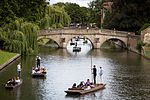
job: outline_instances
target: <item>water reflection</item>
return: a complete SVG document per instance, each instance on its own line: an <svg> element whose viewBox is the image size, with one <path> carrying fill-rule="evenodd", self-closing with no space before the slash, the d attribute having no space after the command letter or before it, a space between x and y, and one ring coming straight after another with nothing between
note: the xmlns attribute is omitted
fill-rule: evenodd
<svg viewBox="0 0 150 100"><path fill-rule="evenodd" d="M72 55L84 55L88 53L92 48L92 46L91 42L87 39L79 38L77 41L76 38L73 38L72 41L71 39L67 45L67 51ZM75 47L81 47L81 51L78 51L74 52L73 48ZM72 46L71 43L74 43ZM86 42L85 43L85 41L86 41Z"/></svg>
<svg viewBox="0 0 150 100"><path fill-rule="evenodd" d="M21 93L21 91L19 87L16 92L16 100L22 100L20 99Z"/></svg>

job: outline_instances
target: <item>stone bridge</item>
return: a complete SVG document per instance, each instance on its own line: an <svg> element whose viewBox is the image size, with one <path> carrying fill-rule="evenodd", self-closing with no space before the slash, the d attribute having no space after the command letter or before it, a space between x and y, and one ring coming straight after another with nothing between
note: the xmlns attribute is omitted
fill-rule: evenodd
<svg viewBox="0 0 150 100"><path fill-rule="evenodd" d="M88 39L92 43L93 47L94 48L100 48L102 44L106 42L106 41L113 40L118 41L122 44L120 45L123 46L128 47L130 45L131 47L130 40L134 41L132 40L135 40L128 36L134 35L134 33L121 31L112 30L102 29L104 30L94 29L88 29L90 30L84 29L58 29L56 30L40 30L40 31L39 35L38 40L43 39L50 39L56 42L60 48L66 48L68 43L72 38L76 37L80 36L78 37L83 37Z"/></svg>

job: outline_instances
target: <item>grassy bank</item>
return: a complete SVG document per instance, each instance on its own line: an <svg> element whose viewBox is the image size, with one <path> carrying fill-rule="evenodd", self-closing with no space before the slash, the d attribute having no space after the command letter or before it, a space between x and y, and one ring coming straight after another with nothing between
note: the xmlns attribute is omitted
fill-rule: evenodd
<svg viewBox="0 0 150 100"><path fill-rule="evenodd" d="M12 53L4 51L1 51L0 49L0 65L4 64L5 62L10 61L8 60L17 55L16 53Z"/></svg>
<svg viewBox="0 0 150 100"><path fill-rule="evenodd" d="M144 56L149 57L150 59L150 47L143 47L144 52Z"/></svg>
<svg viewBox="0 0 150 100"><path fill-rule="evenodd" d="M145 54L146 57L150 57L150 51L146 51Z"/></svg>

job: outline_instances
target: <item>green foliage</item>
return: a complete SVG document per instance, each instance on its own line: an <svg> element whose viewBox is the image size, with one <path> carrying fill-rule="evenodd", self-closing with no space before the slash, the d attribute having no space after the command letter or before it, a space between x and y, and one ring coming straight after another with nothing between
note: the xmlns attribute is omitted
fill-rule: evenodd
<svg viewBox="0 0 150 100"><path fill-rule="evenodd" d="M16 53L12 53L4 51L1 51L0 49L0 56L1 54L0 59L0 66L9 60L13 57L16 56Z"/></svg>
<svg viewBox="0 0 150 100"><path fill-rule="evenodd" d="M108 28L113 29L114 28L118 30L130 31L137 32L144 24L146 22L150 20L150 15L149 17L150 11L150 0L122 0L124 1L120 0L113 0L112 13L110 14L108 19L104 22L105 24L105 28Z"/></svg>
<svg viewBox="0 0 150 100"><path fill-rule="evenodd" d="M85 7L80 7L78 4L74 3L64 3L58 2L60 3L54 4L60 7L63 7L70 17L71 19L71 23L81 23L85 24L90 23L90 20L89 19L91 18L90 13L90 9Z"/></svg>
<svg viewBox="0 0 150 100"><path fill-rule="evenodd" d="M18 6L18 2L15 0L10 0L12 1L6 0L1 0L0 3L0 26L6 23L8 23L15 19L16 18L16 14L17 14L19 9Z"/></svg>
<svg viewBox="0 0 150 100"><path fill-rule="evenodd" d="M150 23L145 23L140 29L138 32L139 36L141 32L142 31L150 26Z"/></svg>
<svg viewBox="0 0 150 100"><path fill-rule="evenodd" d="M17 17L21 18L20 17L24 18L28 21L36 22L37 21L41 19L42 18L43 18L45 12L45 8L47 4L45 1L47 0L19 0L18 2L19 8L19 12L17 16Z"/></svg>
<svg viewBox="0 0 150 100"><path fill-rule="evenodd" d="M3 41L3 48L6 50L13 52L24 54L31 54L31 51L34 52L32 51L36 52L37 50L37 40L38 26L34 24L27 22L23 21L22 19L18 19L11 23L7 24L2 28L4 29L1 29L0 34L0 41Z"/></svg>
<svg viewBox="0 0 150 100"><path fill-rule="evenodd" d="M101 11L102 5L104 1L105 0L94 0L89 3L90 13L90 19L89 17L90 23L97 23L97 25L100 25L101 21L101 16L100 18L101 14Z"/></svg>
<svg viewBox="0 0 150 100"><path fill-rule="evenodd" d="M9 23L13 21L18 18L23 18L27 20L25 21L29 21L36 22L42 18L43 18L45 12L45 8L47 4L45 1L47 0L1 0L0 3L0 26L5 25L3 24Z"/></svg>
<svg viewBox="0 0 150 100"><path fill-rule="evenodd" d="M81 14L80 10L80 6L78 4L72 3L66 3L65 8L65 9L70 16L71 18L71 22L74 23L80 23L81 21L80 12Z"/></svg>
<svg viewBox="0 0 150 100"><path fill-rule="evenodd" d="M140 41L137 41L136 49L141 53L142 49L142 45L143 46L146 44L142 42L144 41L138 40Z"/></svg>
<svg viewBox="0 0 150 100"><path fill-rule="evenodd" d="M39 24L41 28L47 29L52 28L61 28L70 24L71 19L70 18L63 8L64 7L52 6L47 6L47 4L45 1L45 0L13 0L9 1L7 0L4 0L0 1L0 27L1 25L0 32L0 49L4 49L13 52L15 52L23 54L28 54L35 53L37 50L37 36L39 27L35 24Z"/></svg>
<svg viewBox="0 0 150 100"><path fill-rule="evenodd" d="M69 25L71 20L70 17L64 9L63 7L55 6L47 6L46 9L45 17L42 19L41 18L40 24L40 28L46 29L53 28L61 28L65 26L68 26Z"/></svg>
<svg viewBox="0 0 150 100"><path fill-rule="evenodd" d="M146 47L144 45L144 54L146 57L150 57L150 46Z"/></svg>

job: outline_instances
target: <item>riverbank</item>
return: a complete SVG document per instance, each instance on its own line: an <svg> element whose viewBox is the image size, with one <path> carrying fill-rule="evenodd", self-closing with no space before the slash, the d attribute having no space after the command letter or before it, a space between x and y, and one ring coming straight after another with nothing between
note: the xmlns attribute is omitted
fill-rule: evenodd
<svg viewBox="0 0 150 100"><path fill-rule="evenodd" d="M138 50L131 48L133 49L129 48L127 49L132 52L140 55L145 58L145 59L150 60L150 47L142 47L142 51L143 50L140 54L138 51Z"/></svg>
<svg viewBox="0 0 150 100"><path fill-rule="evenodd" d="M5 51L1 51L0 49L0 70L1 70L9 64L19 57L20 57L20 54L7 52Z"/></svg>

